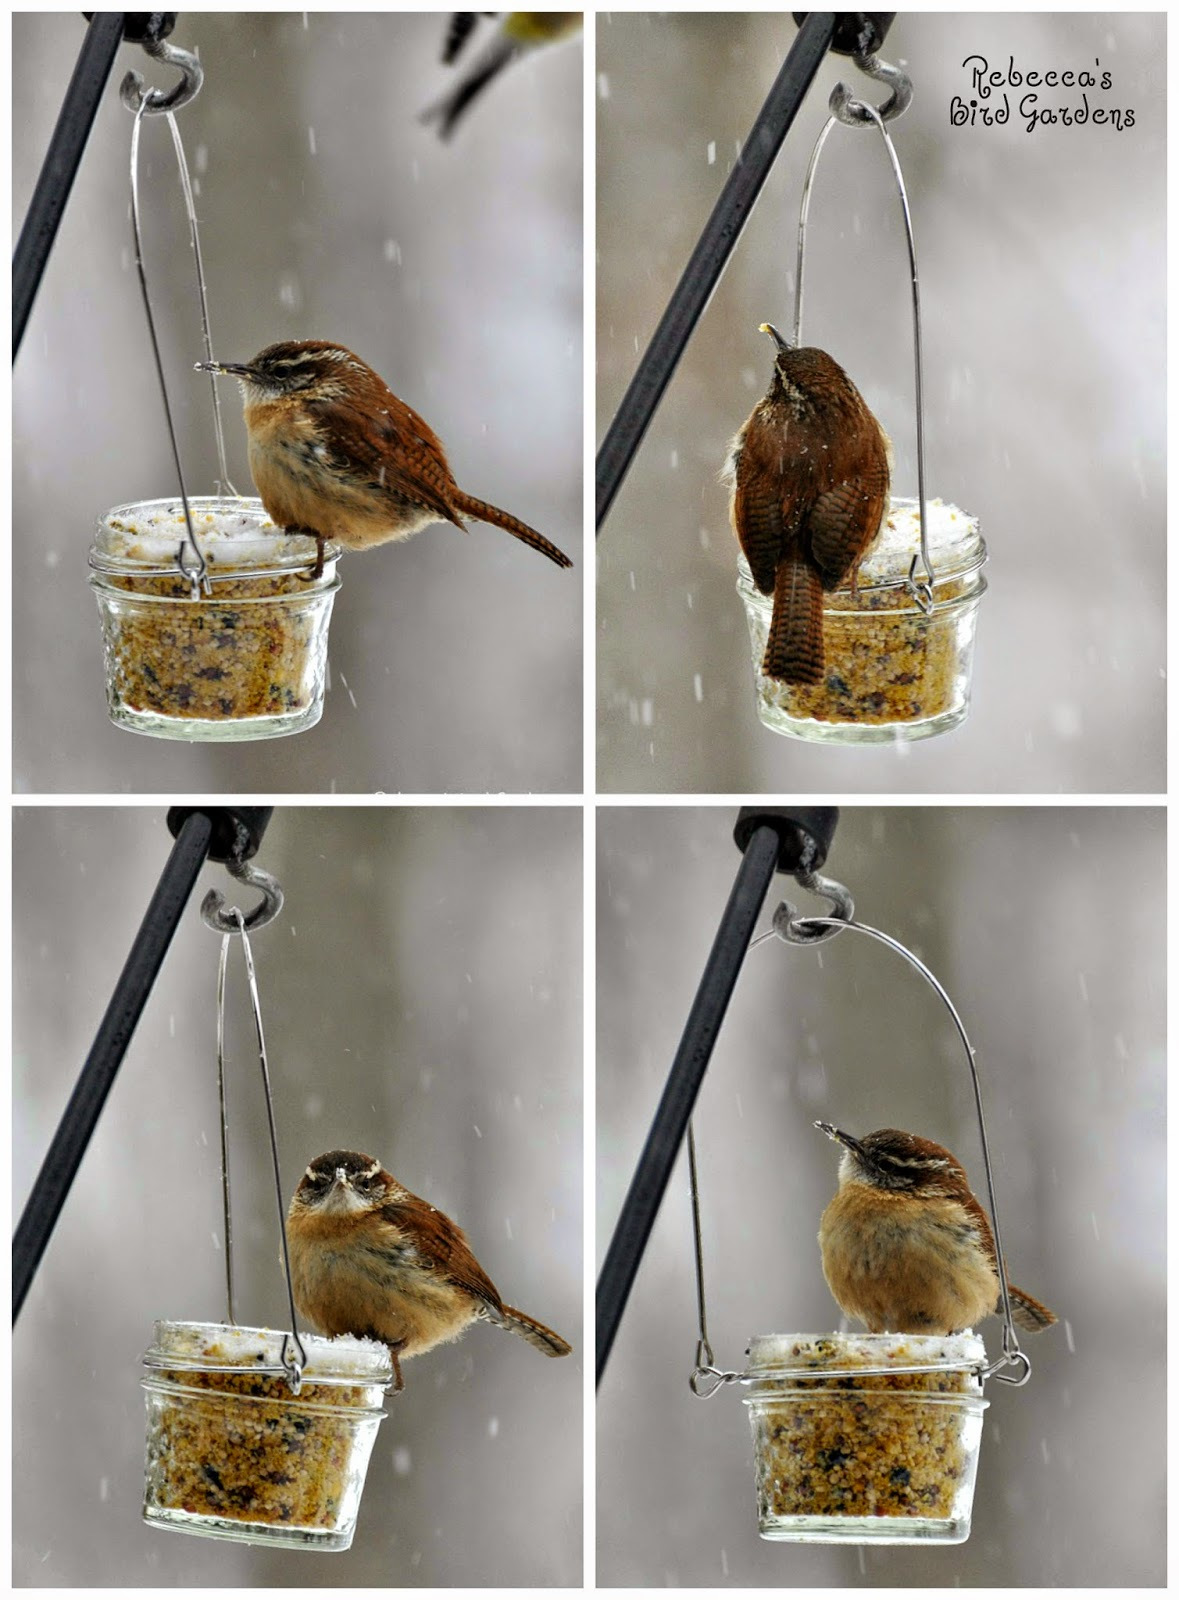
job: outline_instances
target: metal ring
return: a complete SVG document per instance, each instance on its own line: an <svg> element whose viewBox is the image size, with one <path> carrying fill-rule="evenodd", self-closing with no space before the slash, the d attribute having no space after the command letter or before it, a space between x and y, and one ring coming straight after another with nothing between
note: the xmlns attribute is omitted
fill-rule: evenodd
<svg viewBox="0 0 1179 1600"><path fill-rule="evenodd" d="M855 56L855 63L864 73L889 87L890 95L878 108L871 108L855 98L851 87L841 82L834 88L829 98L829 110L839 121L849 126L860 126L873 121L875 115L884 121L892 120L904 114L911 102L913 94L912 82L902 70L892 66L874 55Z"/></svg>
<svg viewBox="0 0 1179 1600"><path fill-rule="evenodd" d="M278 916L284 903L284 893L276 879L247 862L231 861L225 863L228 871L240 882L259 891L263 897L262 902L247 914L236 907L228 907L224 896L216 889L211 889L202 901L201 916L208 927L220 933L256 932Z"/></svg>
<svg viewBox="0 0 1179 1600"><path fill-rule="evenodd" d="M145 88L145 78L133 69L127 72L120 86L120 97L125 107L134 113L160 114L182 108L194 99L202 87L204 74L200 61L194 54L160 41L143 41L142 47L153 59L176 68L181 72L181 81L168 93Z"/></svg>

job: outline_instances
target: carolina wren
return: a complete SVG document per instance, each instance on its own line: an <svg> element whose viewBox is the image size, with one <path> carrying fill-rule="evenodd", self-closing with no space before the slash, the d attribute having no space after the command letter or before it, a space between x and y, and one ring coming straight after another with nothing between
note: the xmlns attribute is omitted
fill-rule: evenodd
<svg viewBox="0 0 1179 1600"><path fill-rule="evenodd" d="M454 89L419 115L422 122L438 122L440 137L447 139L470 104L513 60L537 47L572 37L582 26L582 12L541 12L537 13L507 13L481 53L474 57L468 70ZM443 62L450 65L457 59L476 25L476 14L452 14L444 43Z"/></svg>
<svg viewBox="0 0 1179 1600"><path fill-rule="evenodd" d="M399 1361L458 1338L474 1322L481 1319L516 1333L544 1354L554 1357L570 1354L571 1346L551 1329L504 1302L472 1254L464 1233L444 1214L404 1188L376 1159L354 1151L334 1150L313 1159L298 1186L288 1211L287 1234L295 1304L306 1321L328 1337L348 1334L387 1343L392 1357L398 1391L404 1386Z"/></svg>
<svg viewBox="0 0 1179 1600"><path fill-rule="evenodd" d="M322 573L325 539L355 550L407 537L433 522L448 521L465 531L464 515L499 526L565 568L573 564L558 548L518 518L459 490L440 442L424 420L392 393L375 371L346 348L323 340L281 342L268 346L248 363L197 363L197 369L236 376L243 392L250 470L268 516L289 533L313 534L319 549L314 576Z"/></svg>
<svg viewBox="0 0 1179 1600"><path fill-rule="evenodd" d="M889 502L891 449L888 438L841 367L821 349L791 347L769 323L760 325L779 345L770 387L734 440L725 474L732 487L730 519L759 591L773 595L773 613L761 671L767 676L798 685L818 684L823 678L822 594L854 579L861 559L878 533Z"/></svg>
<svg viewBox="0 0 1179 1600"><path fill-rule="evenodd" d="M814 1125L844 1147L839 1169L839 1189L821 1217L819 1236L824 1276L843 1313L864 1322L872 1333L948 1334L960 1332L1002 1308L994 1239L986 1214L971 1191L964 1169L948 1150L929 1140L893 1129L881 1129L859 1140L821 1120ZM1008 1282L1013 1321L1026 1331L1039 1332L1058 1320L1047 1307Z"/></svg>

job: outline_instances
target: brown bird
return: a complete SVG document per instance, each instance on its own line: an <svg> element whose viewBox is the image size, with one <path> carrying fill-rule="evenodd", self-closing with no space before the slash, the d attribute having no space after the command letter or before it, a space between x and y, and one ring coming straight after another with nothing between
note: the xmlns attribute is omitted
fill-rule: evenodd
<svg viewBox="0 0 1179 1600"><path fill-rule="evenodd" d="M318 555L314 576L322 574L325 540L353 550L407 537L433 522L448 521L465 531L464 516L497 525L564 568L573 565L565 554L522 520L458 489L440 441L422 418L392 392L376 372L348 349L322 340L278 342L265 348L248 363L198 363L197 368L237 377L242 388L251 473L268 516L289 533L311 534L317 539Z"/></svg>
<svg viewBox="0 0 1179 1600"><path fill-rule="evenodd" d="M841 367L821 349L791 347L771 325L760 327L777 341L778 351L770 387L735 438L725 473L732 485L731 521L759 591L773 597L772 620L761 670L767 676L798 685L821 683L823 676L822 594L854 579L860 560L878 533L889 502L891 449L888 438Z"/></svg>
<svg viewBox="0 0 1179 1600"><path fill-rule="evenodd" d="M865 1323L869 1331L936 1335L961 1332L1002 1308L995 1244L987 1217L971 1190L964 1168L947 1149L929 1140L894 1129L881 1129L859 1140L823 1121L814 1125L843 1146L838 1191L823 1213L819 1233L823 1269L829 1288L844 1313ZM1036 1333L1057 1322L1055 1314L1029 1294L1007 1282L1013 1320L1020 1328Z"/></svg>
<svg viewBox="0 0 1179 1600"><path fill-rule="evenodd" d="M355 1151L333 1150L316 1158L307 1168L288 1209L287 1232L294 1296L298 1312L318 1331L330 1337L347 1334L388 1344L399 1390L403 1384L399 1362L458 1337L478 1319L512 1331L546 1355L556 1358L570 1353L571 1345L546 1326L504 1302L474 1256L462 1230L441 1212L407 1190L373 1158Z"/></svg>

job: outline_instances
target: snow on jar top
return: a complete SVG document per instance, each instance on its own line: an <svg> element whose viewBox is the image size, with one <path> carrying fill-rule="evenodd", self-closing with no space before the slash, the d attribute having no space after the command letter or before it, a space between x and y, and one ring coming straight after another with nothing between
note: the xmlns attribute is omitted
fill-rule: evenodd
<svg viewBox="0 0 1179 1600"><path fill-rule="evenodd" d="M936 1336L901 1334L769 1334L753 1336L748 1351L750 1372L770 1374L783 1368L792 1371L884 1366L897 1367L935 1365L970 1367L985 1361L985 1347L979 1335L968 1332L954 1335Z"/></svg>
<svg viewBox="0 0 1179 1600"><path fill-rule="evenodd" d="M156 1321L153 1345L144 1360L150 1365L205 1369L280 1368L285 1332L215 1323ZM346 1336L330 1339L301 1332L299 1338L308 1359L303 1370L304 1382L324 1383L343 1382L385 1385L393 1374L387 1346L377 1341Z"/></svg>
<svg viewBox="0 0 1179 1600"><path fill-rule="evenodd" d="M258 498L221 498L209 496L189 498L193 529L202 553L211 569L249 570L300 567L315 559L316 548L313 537L287 534L271 521ZM175 570L177 548L188 537L183 505L178 498L130 503L113 509L100 519L93 554L104 565L120 568ZM339 553L335 546L326 546L329 560ZM192 563L191 551L186 552L186 566Z"/></svg>
<svg viewBox="0 0 1179 1600"><path fill-rule="evenodd" d="M926 501L926 538L935 580L948 575L959 575L985 560L985 548L980 535L978 519L954 505L935 498ZM860 564L858 581L865 585L887 579L907 576L913 557L920 553L920 520L917 499L894 497L878 537L869 548ZM917 577L925 577L919 562Z"/></svg>

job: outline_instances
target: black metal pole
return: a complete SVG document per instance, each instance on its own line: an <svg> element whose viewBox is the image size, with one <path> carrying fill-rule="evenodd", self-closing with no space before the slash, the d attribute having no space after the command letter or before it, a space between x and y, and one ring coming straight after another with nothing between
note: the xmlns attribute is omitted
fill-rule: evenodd
<svg viewBox="0 0 1179 1600"><path fill-rule="evenodd" d="M626 1197L598 1281L596 1299L596 1344L597 1380L600 1384L625 1307L657 1214L759 914L775 870L793 871L801 865L816 871L824 864L838 818L838 808L759 807L741 808L734 833L743 857L679 1044L668 1079Z"/></svg>
<svg viewBox="0 0 1179 1600"><path fill-rule="evenodd" d="M35 188L13 258L13 361L18 354L26 326L120 42L162 41L174 30L176 13L90 13L89 24Z"/></svg>
<svg viewBox="0 0 1179 1600"><path fill-rule="evenodd" d="M811 83L833 40L837 19L833 13L814 13L806 17L747 139L597 453L597 527L601 527L694 328L712 294Z"/></svg>
<svg viewBox="0 0 1179 1600"><path fill-rule="evenodd" d="M124 13L96 13L90 21L13 256L13 360L17 356L26 326L115 56L123 39Z"/></svg>
<svg viewBox="0 0 1179 1600"><path fill-rule="evenodd" d="M83 1067L23 1211L13 1242L13 1322L17 1319L167 951L205 860L252 855L263 835L273 807L212 807L208 808L173 808L168 819L175 842Z"/></svg>

